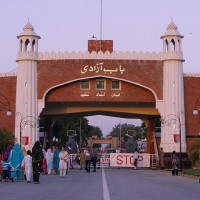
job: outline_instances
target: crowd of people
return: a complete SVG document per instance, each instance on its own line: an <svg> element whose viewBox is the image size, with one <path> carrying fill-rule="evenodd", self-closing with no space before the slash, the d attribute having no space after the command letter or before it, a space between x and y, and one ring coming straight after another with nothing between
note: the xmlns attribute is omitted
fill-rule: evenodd
<svg viewBox="0 0 200 200"><path fill-rule="evenodd" d="M44 149L39 141L36 141L32 149L26 151L24 147L21 149L19 144L16 143L13 147L9 145L3 155L0 149L0 180L7 182L7 181L11 180L12 182L17 181L25 180L29 183L34 182L34 184L39 184L40 174L47 175L54 174L58 174L62 177L65 177L69 170L69 168L73 169L72 159L70 159L70 149L66 150L65 146L60 149L54 145L52 148ZM98 157L98 152L95 148L81 149L75 160L76 160L79 166L79 170L85 169L86 172L90 172L92 163L93 167L93 172L96 172L96 165ZM171 156L172 164L172 175L178 175L179 160L177 155L175 151L173 151ZM138 164L139 154L136 148L133 156L134 160L134 169L138 169ZM164 169L164 155L163 150L161 147L160 158L160 165L161 169Z"/></svg>
<svg viewBox="0 0 200 200"><path fill-rule="evenodd" d="M65 177L68 172L69 168L73 169L73 166L70 157L70 150L67 151L65 147L61 147L61 151L58 147L54 146L51 148L46 149L42 148L40 141L36 141L32 149L26 151L24 147L21 149L19 144L16 143L13 147L9 145L3 155L0 150L0 179L1 180L6 182L10 180L11 182L25 180L29 183L33 182L34 184L38 184L40 179L40 174L47 175L54 174L58 174L62 177ZM84 169L88 172L90 172L90 168L91 162L93 165L93 172L96 172L97 151L94 148L86 150L82 149L75 160L76 160L80 167L79 168L80 170Z"/></svg>

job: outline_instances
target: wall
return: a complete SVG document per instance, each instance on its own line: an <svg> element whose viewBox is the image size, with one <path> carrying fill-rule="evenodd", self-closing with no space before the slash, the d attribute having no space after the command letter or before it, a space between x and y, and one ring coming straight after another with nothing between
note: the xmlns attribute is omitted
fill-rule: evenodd
<svg viewBox="0 0 200 200"><path fill-rule="evenodd" d="M6 75L4 76L0 76L0 94L4 95L8 100L10 104L10 107L12 112L12 116L7 116L6 113L8 111L1 111L0 114L0 128L5 128L13 132L14 134L14 128L15 128L14 124L15 116L15 107L16 89L16 75L10 75L12 76ZM0 96L0 101L6 103L4 98Z"/></svg>
<svg viewBox="0 0 200 200"><path fill-rule="evenodd" d="M45 60L41 60L38 64L38 98L42 99L49 88L54 87L54 86L72 81L90 78L97 78L101 77L114 78L131 82L150 88L154 91L159 100L163 98L162 85L163 87L163 74L162 61L148 60ZM98 63L99 70L94 70L96 65L96 69ZM109 71L110 70L117 70L117 72L113 72ZM100 68L100 63L102 63L102 71ZM107 73L103 70L108 70ZM119 71L123 69L125 71Z"/></svg>

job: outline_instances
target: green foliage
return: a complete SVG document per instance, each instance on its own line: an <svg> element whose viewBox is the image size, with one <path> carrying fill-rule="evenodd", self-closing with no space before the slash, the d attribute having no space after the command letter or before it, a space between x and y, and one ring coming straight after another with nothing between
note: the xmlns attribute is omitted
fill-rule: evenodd
<svg viewBox="0 0 200 200"><path fill-rule="evenodd" d="M13 134L11 134L13 133L7 130L8 129L2 128L4 129L0 129L0 148L2 151L3 152L5 151L8 145L14 145L15 139Z"/></svg>
<svg viewBox="0 0 200 200"><path fill-rule="evenodd" d="M194 176L200 176L200 170L198 169L185 169L184 168L183 173L186 174Z"/></svg>
<svg viewBox="0 0 200 200"><path fill-rule="evenodd" d="M76 136L74 136L75 141L78 143L80 142L80 127L81 127L81 139L84 143L86 147L88 145L87 142L87 141L91 136L95 135L100 138L102 136L102 132L100 128L98 127L93 126L89 125L89 122L87 118L67 118L61 117L63 118L57 118L53 127L53 133L56 138L60 139L60 143L62 144L59 144L64 146L68 140L68 135L74 133L72 132L76 133ZM80 126L80 122L81 122L81 126Z"/></svg>
<svg viewBox="0 0 200 200"><path fill-rule="evenodd" d="M130 124L118 124L116 125L115 125L109 135L112 135L114 137L118 137L119 139L120 135L120 131L121 133L121 138L125 139L123 140L126 141L127 141L129 137L132 137L137 140L137 139L141 139L146 137L146 128L144 124L140 125L142 126L137 126Z"/></svg>
<svg viewBox="0 0 200 200"><path fill-rule="evenodd" d="M90 126L89 124L89 128L88 137L94 136L98 136L96 137L101 138L103 135L101 130L100 127L94 126Z"/></svg>
<svg viewBox="0 0 200 200"><path fill-rule="evenodd" d="M194 165L198 162L200 162L200 140L199 138L196 142L196 143L191 149L191 154L190 158L192 162L193 166Z"/></svg>

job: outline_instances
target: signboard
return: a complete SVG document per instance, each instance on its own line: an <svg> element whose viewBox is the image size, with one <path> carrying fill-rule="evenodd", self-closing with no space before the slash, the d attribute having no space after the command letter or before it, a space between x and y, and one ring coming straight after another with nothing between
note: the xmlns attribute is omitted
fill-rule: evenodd
<svg viewBox="0 0 200 200"><path fill-rule="evenodd" d="M100 162L103 163L110 163L110 158L100 158Z"/></svg>
<svg viewBox="0 0 200 200"><path fill-rule="evenodd" d="M24 145L28 145L29 143L29 137L27 136L23 136L22 139L22 144Z"/></svg>
<svg viewBox="0 0 200 200"><path fill-rule="evenodd" d="M172 135L174 136L174 142L176 143L180 143L180 134L176 134Z"/></svg>
<svg viewBox="0 0 200 200"><path fill-rule="evenodd" d="M110 167L133 167L134 160L133 155L135 154L131 153L110 153ZM144 153L143 154L139 154L138 165L138 167L150 167L150 154Z"/></svg>

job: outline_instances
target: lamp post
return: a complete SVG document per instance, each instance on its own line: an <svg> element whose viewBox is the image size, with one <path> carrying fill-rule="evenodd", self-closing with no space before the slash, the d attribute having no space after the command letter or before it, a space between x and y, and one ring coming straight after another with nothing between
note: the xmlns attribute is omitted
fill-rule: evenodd
<svg viewBox="0 0 200 200"><path fill-rule="evenodd" d="M52 141L56 143L54 145L56 146L57 141L58 143L58 138L57 138L54 136L52 140Z"/></svg>
<svg viewBox="0 0 200 200"><path fill-rule="evenodd" d="M119 137L120 147L120 153L121 151L121 138L122 134L121 129L122 129L121 122L120 120L120 123L119 130L120 128L119 133L120 137L119 135L120 139Z"/></svg>
<svg viewBox="0 0 200 200"><path fill-rule="evenodd" d="M22 130L28 126L31 128L36 128L38 124L38 119L32 116L27 116L23 118L20 120L20 149L22 145L21 143L22 135ZM17 113L18 115L22 113Z"/></svg>
<svg viewBox="0 0 200 200"><path fill-rule="evenodd" d="M0 93L0 111L8 110L7 111L7 116L11 116L12 114L10 107L10 103L7 97Z"/></svg>
<svg viewBox="0 0 200 200"><path fill-rule="evenodd" d="M138 147L137 140L133 138L137 135L136 134L135 130L127 130L126 136L130 138L131 140L130 141L133 146L134 149L133 150L134 152L137 147L137 150L139 150ZM132 136L131 134L130 136L129 132L133 132Z"/></svg>
<svg viewBox="0 0 200 200"><path fill-rule="evenodd" d="M135 131L136 130L127 130L126 136L131 137L129 138L134 138L136 134ZM129 135L129 132L133 132L134 134L133 135Z"/></svg>
<svg viewBox="0 0 200 200"><path fill-rule="evenodd" d="M199 132L200 130L200 96L199 96L196 101L195 104L195 108L193 110L193 115L198 115L199 117ZM199 133L200 135L200 132Z"/></svg>
<svg viewBox="0 0 200 200"><path fill-rule="evenodd" d="M177 126L179 130L180 146L180 171L182 171L182 148L181 144L182 140L181 133L181 123L180 118L173 114L169 114L169 115L164 116L166 117L161 117L161 125L163 126L167 126L169 127L174 126L174 128Z"/></svg>
<svg viewBox="0 0 200 200"><path fill-rule="evenodd" d="M67 135L70 139L71 138L77 135L75 130L67 130ZM69 135L69 132L73 132L74 134Z"/></svg>

